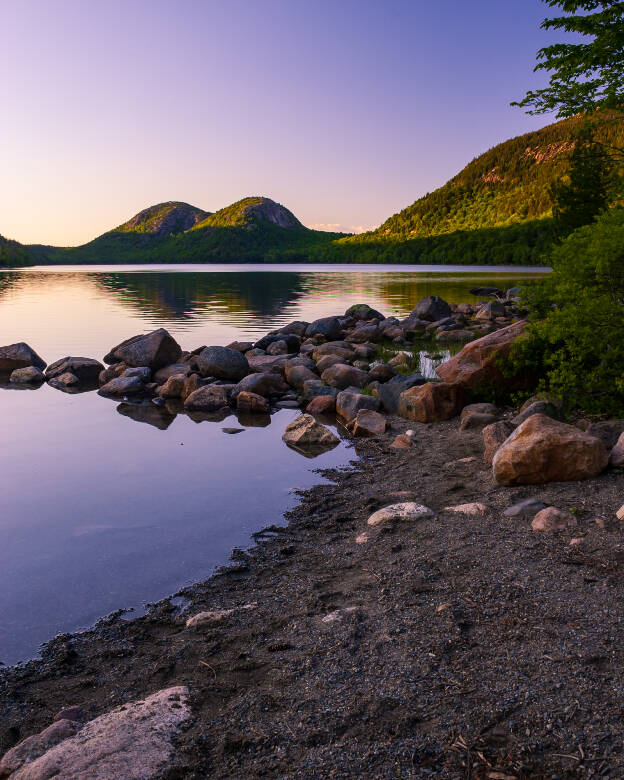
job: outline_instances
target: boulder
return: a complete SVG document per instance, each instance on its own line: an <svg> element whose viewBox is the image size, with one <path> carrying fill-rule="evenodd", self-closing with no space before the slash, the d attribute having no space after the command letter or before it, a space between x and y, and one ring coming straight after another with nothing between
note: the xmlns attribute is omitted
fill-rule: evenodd
<svg viewBox="0 0 624 780"><path fill-rule="evenodd" d="M0 347L0 372L4 373L8 373L20 368L24 368L32 366L43 371L46 366L46 362L27 344L23 342L19 342L14 344Z"/></svg>
<svg viewBox="0 0 624 780"><path fill-rule="evenodd" d="M186 384L187 378L184 374L177 374L169 377L166 382L159 387L157 391L157 395L162 398L181 398Z"/></svg>
<svg viewBox="0 0 624 780"><path fill-rule="evenodd" d="M312 415L308 414L301 414L288 424L282 437L286 443L298 446L309 446L313 445L328 446L334 447L339 443L339 439L327 428L316 421Z"/></svg>
<svg viewBox="0 0 624 780"><path fill-rule="evenodd" d="M338 338L342 335L342 326L339 318L334 316L330 317L325 317L314 321L307 326L305 332L305 336L310 336L321 335L327 340L332 340Z"/></svg>
<svg viewBox="0 0 624 780"><path fill-rule="evenodd" d="M69 390L73 388L77 388L81 385L81 381L76 375L69 371L67 371L59 375L55 376L48 381L49 385L60 390Z"/></svg>
<svg viewBox="0 0 624 780"><path fill-rule="evenodd" d="M614 446L611 450L609 458L609 465L613 468L619 468L624 466L624 433L622 433ZM11 375L11 381L13 381L13 375Z"/></svg>
<svg viewBox="0 0 624 780"><path fill-rule="evenodd" d="M462 386L457 383L434 383L430 382L419 386L415 386L401 393L398 408L398 414L407 419L414 420L424 423L436 422L450 419L458 415L463 407L465 394Z"/></svg>
<svg viewBox="0 0 624 780"><path fill-rule="evenodd" d="M155 780L171 770L175 739L180 735L182 724L189 719L191 712L188 702L188 688L179 686L159 691L143 700L125 704L85 724L72 735L68 735L33 761L28 758L11 774L11 780L44 780L51 777L60 780L109 780L127 778L134 780ZM58 729L59 725L71 721L59 721L52 725ZM6 769L0 776L6 776Z"/></svg>
<svg viewBox="0 0 624 780"><path fill-rule="evenodd" d="M343 389L350 386L363 387L369 380L368 373L352 366L344 364L336 364L325 370L321 376L322 381L332 387Z"/></svg>
<svg viewBox="0 0 624 780"><path fill-rule="evenodd" d="M226 344L226 348L235 350L244 354L253 348L254 348L254 342L248 342L234 341L227 345Z"/></svg>
<svg viewBox="0 0 624 780"><path fill-rule="evenodd" d="M380 334L379 328L376 324L364 322L360 324L352 331L348 335L349 342L360 343L365 343L370 341L374 341L379 338Z"/></svg>
<svg viewBox="0 0 624 780"><path fill-rule="evenodd" d="M443 381L449 383L459 383L467 390L474 392L490 389L495 386L500 385L507 387L518 387L527 383L527 377L519 377L509 378L504 376L497 362L509 354L512 344L523 332L527 322L518 322L469 343L456 355L436 368L436 372Z"/></svg>
<svg viewBox="0 0 624 780"><path fill-rule="evenodd" d="M236 401L237 411L242 413L263 414L270 414L270 405L266 398L256 393L245 391L243 391L238 393Z"/></svg>
<svg viewBox="0 0 624 780"><path fill-rule="evenodd" d="M125 377L121 376L113 379L98 389L98 394L105 396L119 396L134 395L145 390L143 382L140 377L135 376Z"/></svg>
<svg viewBox="0 0 624 780"><path fill-rule="evenodd" d="M233 393L235 395L240 392L247 392L254 393L269 398L282 395L288 391L288 386L279 374L271 372L251 374L243 378L235 387Z"/></svg>
<svg viewBox="0 0 624 780"><path fill-rule="evenodd" d="M382 407L388 414L396 414L398 410L399 406L400 397L403 392L413 387L426 384L427 380L420 373L410 375L398 374L387 381L383 383L376 384L372 389L375 396L379 398ZM373 372L369 374L372 380Z"/></svg>
<svg viewBox="0 0 624 780"><path fill-rule="evenodd" d="M285 334L281 332L273 332L261 338L254 344L254 348L265 350L267 354L271 354L275 355L279 354L298 353L301 341L298 336L291 334ZM279 343L281 346L272 351L269 349Z"/></svg>
<svg viewBox="0 0 624 780"><path fill-rule="evenodd" d="M192 368L190 363L182 363L178 362L163 367L154 372L153 377L154 381L159 384L166 382L169 377L182 374L186 376L190 374Z"/></svg>
<svg viewBox="0 0 624 780"><path fill-rule="evenodd" d="M588 434L601 440L609 451L614 448L617 443L619 438L624 431L624 420L602 420L591 423L585 430Z"/></svg>
<svg viewBox="0 0 624 780"><path fill-rule="evenodd" d="M294 321L281 327L271 334L292 334L301 337L303 337L307 328L309 323L305 321Z"/></svg>
<svg viewBox="0 0 624 780"><path fill-rule="evenodd" d="M203 385L198 375L193 373L186 377L182 391L180 395L181 399L184 400Z"/></svg>
<svg viewBox="0 0 624 780"><path fill-rule="evenodd" d="M115 347L103 358L107 364L118 362L123 362L130 366L146 366L153 370L155 370L178 361L181 355L181 348L172 336L163 327L149 333L134 336L124 341Z"/></svg>
<svg viewBox="0 0 624 780"><path fill-rule="evenodd" d="M229 392L227 388L219 385L210 384L199 388L190 394L184 401L184 407L186 411L211 412L215 412L229 405Z"/></svg>
<svg viewBox="0 0 624 780"><path fill-rule="evenodd" d="M502 303L496 302L488 302L479 308L475 315L475 320L492 320L503 315L503 317L508 313L505 307Z"/></svg>
<svg viewBox="0 0 624 780"><path fill-rule="evenodd" d="M380 403L379 400L373 396L361 394L350 390L345 390L338 393L336 400L336 411L343 419L349 422L355 418L360 410L367 410L378 411Z"/></svg>
<svg viewBox="0 0 624 780"><path fill-rule="evenodd" d="M306 412L309 414L316 415L333 414L336 410L336 399L331 396L317 396L310 401L306 408Z"/></svg>
<svg viewBox="0 0 624 780"><path fill-rule="evenodd" d="M519 413L510 420L514 426L517 427L534 414L542 414L555 419L558 417L558 411L554 405L544 400L530 400L532 402L524 404Z"/></svg>
<svg viewBox="0 0 624 780"><path fill-rule="evenodd" d="M281 339L278 339L267 346L266 350L266 354L274 356L277 355L287 355L289 352L288 346L285 340Z"/></svg>
<svg viewBox="0 0 624 780"><path fill-rule="evenodd" d="M607 466L608 460L607 450L601 441L570 425L556 421L541 414L536 414L526 420L513 432L497 451L493 459L493 471L496 481L501 485L538 484L549 482L581 480L597 476Z"/></svg>
<svg viewBox="0 0 624 780"><path fill-rule="evenodd" d="M386 432L387 425L387 421L385 416L376 411L365 409L360 409L354 419L348 426L355 437L374 437L382 435Z"/></svg>
<svg viewBox="0 0 624 780"><path fill-rule="evenodd" d="M296 388L302 388L305 381L318 379L318 375L307 367L303 365L292 365L290 362L286 364L285 371L285 378L289 385Z"/></svg>
<svg viewBox="0 0 624 780"><path fill-rule="evenodd" d="M286 355L271 356L271 355L262 354L247 358L249 369L250 371L258 373L264 373L269 372L280 373L288 360L288 356Z"/></svg>
<svg viewBox="0 0 624 780"><path fill-rule="evenodd" d="M396 370L393 367L386 363L378 363L369 370L369 378L371 382L376 381L384 384L394 378L397 374ZM397 400L398 402L398 395Z"/></svg>
<svg viewBox="0 0 624 780"><path fill-rule="evenodd" d="M438 296L429 296L420 300L408 318L412 320L416 319L423 320L427 322L435 322L451 315L452 311L449 305L443 299Z"/></svg>
<svg viewBox="0 0 624 780"><path fill-rule="evenodd" d="M574 524L571 516L568 512L564 512L554 507L548 507L538 512L533 518L531 526L533 531L548 532L555 532L564 530Z"/></svg>
<svg viewBox="0 0 624 780"><path fill-rule="evenodd" d="M368 305L369 304L355 304L351 306L346 310L345 315L347 317L352 317L357 320L367 320L376 319L383 320L384 316L379 312L375 310Z"/></svg>
<svg viewBox="0 0 624 780"><path fill-rule="evenodd" d="M329 368L334 365L344 363L345 358L338 355L328 354L321 357L316 364L318 372L322 374L323 371Z"/></svg>
<svg viewBox="0 0 624 780"><path fill-rule="evenodd" d="M303 386L302 397L304 401L310 401L319 396L329 396L335 399L338 394L338 390L335 388L327 386L319 379L309 380L305 381Z"/></svg>
<svg viewBox="0 0 624 780"><path fill-rule="evenodd" d="M338 356L343 359L343 362L349 362L355 359L356 355L354 347L346 342L343 341L326 343L314 348L312 355L313 359L318 362L323 357L330 355Z"/></svg>
<svg viewBox="0 0 624 780"><path fill-rule="evenodd" d="M34 366L29 366L27 367L14 369L9 377L9 381L14 384L23 384L27 385L34 384L39 384L46 380L42 371L38 368Z"/></svg>
<svg viewBox="0 0 624 780"><path fill-rule="evenodd" d="M460 422L460 432L481 430L498 420L498 415L484 412L474 411L464 415L464 409Z"/></svg>
<svg viewBox="0 0 624 780"><path fill-rule="evenodd" d="M98 377L98 381L100 385L105 384L113 379L118 376L122 374L126 367L124 363L117 363L105 368L99 373Z"/></svg>
<svg viewBox="0 0 624 780"><path fill-rule="evenodd" d="M45 372L45 376L48 381L65 373L70 372L76 376L80 382L92 384L97 384L100 374L104 369L103 364L94 359L82 357L65 357L49 365Z"/></svg>
<svg viewBox="0 0 624 780"><path fill-rule="evenodd" d="M197 364L201 375L205 377L210 376L218 379L237 382L247 375L250 371L249 363L246 357L238 351L218 346L208 346L197 357Z"/></svg>
<svg viewBox="0 0 624 780"><path fill-rule="evenodd" d="M378 510L368 518L367 523L370 526L377 526L385 523L404 520L417 520L426 517L432 517L434 513L428 507L412 502L402 502L404 503L393 504Z"/></svg>
<svg viewBox="0 0 624 780"><path fill-rule="evenodd" d="M132 367L124 369L120 376L123 377L136 377L140 379L143 383L149 382L151 378L151 370L147 367Z"/></svg>
<svg viewBox="0 0 624 780"><path fill-rule="evenodd" d="M67 717L57 720L42 731L26 738L9 750L2 758L0 762L0 777L7 777L24 766L30 764L44 754L50 749L69 737L73 736L79 727L77 723Z"/></svg>
<svg viewBox="0 0 624 780"><path fill-rule="evenodd" d="M514 430L514 426L509 421L503 420L485 426L482 431L484 443L484 460L487 465L491 466L496 452Z"/></svg>

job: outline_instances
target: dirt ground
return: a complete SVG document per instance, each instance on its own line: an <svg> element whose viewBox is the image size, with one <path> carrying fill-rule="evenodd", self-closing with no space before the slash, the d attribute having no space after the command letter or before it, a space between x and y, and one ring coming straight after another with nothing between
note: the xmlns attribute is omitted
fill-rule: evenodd
<svg viewBox="0 0 624 780"><path fill-rule="evenodd" d="M0 672L0 753L49 724L60 707L81 704L92 718L118 705L172 685L187 684L191 690L194 718L177 747L177 759L165 776L167 780L210 778L523 778L624 777L624 557L622 528L614 513L624 502L624 475L611 471L592 481L514 488L498 488L482 459L481 434L460 434L457 420L428 426L392 418L392 430L380 439L357 442L357 459L346 469L323 474L332 481L302 493L288 525L259 535L254 549L235 552L232 564L207 581L180 592L186 599L158 603L148 615L129 622L113 615L85 634L60 636L46 647L43 659ZM508 518L503 509L531 496L573 513L576 529L548 535L531 531L531 518ZM369 529L365 520L379 507L409 498L434 509L435 517ZM218 624L187 630L185 620L199 611L228 608L236 611ZM488 505L486 516L455 515L444 507L476 500ZM407 452L388 449L394 435L410 427L416 431L415 446Z"/></svg>

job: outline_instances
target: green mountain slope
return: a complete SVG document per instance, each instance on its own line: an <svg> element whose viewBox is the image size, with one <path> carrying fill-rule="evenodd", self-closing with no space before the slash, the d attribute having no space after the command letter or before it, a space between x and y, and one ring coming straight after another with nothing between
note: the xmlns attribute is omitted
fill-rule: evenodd
<svg viewBox="0 0 624 780"><path fill-rule="evenodd" d="M308 229L285 207L265 197L248 197L212 214L186 204L169 202L145 209L127 222L84 245L73 248L38 247L34 249L39 262L58 263L191 263L214 262L267 262L308 261L316 248L328 244L345 235Z"/></svg>
<svg viewBox="0 0 624 780"><path fill-rule="evenodd" d="M575 132L584 120L574 117L501 143L475 159L441 188L424 196L388 219L375 231L343 239L334 246L334 251L345 255L342 260L366 262L477 263L539 263L542 252L549 246L552 203L549 194L549 185L566 174ZM596 137L606 145L624 147L624 120L621 114L606 112L596 120ZM614 190L613 200L620 194Z"/></svg>
<svg viewBox="0 0 624 780"><path fill-rule="evenodd" d="M32 265L36 262L28 249L17 241L7 239L0 235L0 267L18 267Z"/></svg>

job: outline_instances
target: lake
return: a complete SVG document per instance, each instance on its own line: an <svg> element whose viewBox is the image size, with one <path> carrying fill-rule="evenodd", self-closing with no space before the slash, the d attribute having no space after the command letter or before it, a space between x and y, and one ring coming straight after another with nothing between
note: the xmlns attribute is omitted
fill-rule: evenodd
<svg viewBox="0 0 624 780"><path fill-rule="evenodd" d="M300 412L282 409L273 415L269 426L255 426L232 415L224 420L197 422L186 415L148 409L150 414L91 393L70 395L45 385L36 391L0 387L3 445L0 455L3 489L0 494L0 659L5 665L34 657L40 644L57 633L85 629L105 614L120 608L141 608L211 574L215 566L226 562L233 547L249 547L251 534L267 525L283 523L282 514L297 501L293 491L322 481L314 469L344 466L355 456L348 440L312 461L287 448L281 439L285 425ZM484 285L510 287L544 273L544 269L382 266L177 266L40 267L0 272L0 344L26 341L49 363L67 355L101 358L113 345L134 334L165 326L184 349L254 339L295 319L311 320L344 311L354 303L365 302L388 315L406 316L423 296L437 294L451 302L474 301L469 288ZM235 435L222 431L230 426L245 428Z"/></svg>

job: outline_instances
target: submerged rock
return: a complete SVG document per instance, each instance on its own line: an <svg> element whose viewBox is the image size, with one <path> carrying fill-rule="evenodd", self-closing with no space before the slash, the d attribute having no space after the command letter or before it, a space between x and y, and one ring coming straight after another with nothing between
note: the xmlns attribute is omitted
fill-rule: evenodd
<svg viewBox="0 0 624 780"><path fill-rule="evenodd" d="M258 394L246 391L241 391L237 397L237 410L242 413L265 414L269 414L270 410L270 405L266 398Z"/></svg>
<svg viewBox="0 0 624 780"><path fill-rule="evenodd" d="M10 382L16 384L40 384L45 381L45 377L42 371L38 368L34 366L30 366L16 369L11 373L9 379Z"/></svg>

